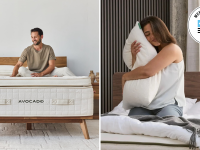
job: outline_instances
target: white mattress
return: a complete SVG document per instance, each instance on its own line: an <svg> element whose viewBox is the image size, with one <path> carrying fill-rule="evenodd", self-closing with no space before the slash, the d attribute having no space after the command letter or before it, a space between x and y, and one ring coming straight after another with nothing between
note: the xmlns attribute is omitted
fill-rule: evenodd
<svg viewBox="0 0 200 150"><path fill-rule="evenodd" d="M0 116L19 116L17 117L32 116L59 116L63 117L68 116L89 116L93 115L93 89L91 85L86 87L0 87ZM23 85L27 82L20 83L19 81L23 81L27 79L21 79L13 78L10 80L16 81L16 85ZM1 77L0 85L4 85L13 86L9 84L10 79L4 81ZM48 78L46 84L51 80L56 81L62 81L66 84L65 80L58 78ZM73 81L77 83L70 82L73 80L68 80L70 84L68 85L79 85L78 80ZM27 78L28 81L35 81L39 85L39 81L43 81L46 79L40 80L36 80ZM88 84L87 78L83 83ZM30 82L33 83L35 82Z"/></svg>
<svg viewBox="0 0 200 150"><path fill-rule="evenodd" d="M189 150L188 145L180 141L167 138L154 137L142 135L125 135L106 133L101 133L101 149L104 150L122 150L120 149L127 150L131 149L144 150L166 150L170 149L179 150Z"/></svg>
<svg viewBox="0 0 200 150"><path fill-rule="evenodd" d="M148 145L132 144L119 144L113 143L115 144L111 143L101 143L101 150L192 150L187 147L183 147L169 146L153 145ZM199 148L196 148L196 150L200 150Z"/></svg>
<svg viewBox="0 0 200 150"><path fill-rule="evenodd" d="M0 87L7 86L5 87L22 86L54 86L52 87L59 86L79 86L77 87L84 86L90 86L91 84L91 80L89 77L85 76L73 76L55 77L16 77L0 76Z"/></svg>

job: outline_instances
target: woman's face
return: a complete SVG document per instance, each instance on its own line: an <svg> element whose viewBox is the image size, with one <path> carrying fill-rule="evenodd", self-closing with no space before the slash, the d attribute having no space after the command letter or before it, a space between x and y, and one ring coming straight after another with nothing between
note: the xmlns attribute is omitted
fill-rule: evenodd
<svg viewBox="0 0 200 150"><path fill-rule="evenodd" d="M148 22L148 24L144 26L143 31L145 36L150 43L154 46L160 46L160 44L156 39L153 34L152 29L150 24Z"/></svg>

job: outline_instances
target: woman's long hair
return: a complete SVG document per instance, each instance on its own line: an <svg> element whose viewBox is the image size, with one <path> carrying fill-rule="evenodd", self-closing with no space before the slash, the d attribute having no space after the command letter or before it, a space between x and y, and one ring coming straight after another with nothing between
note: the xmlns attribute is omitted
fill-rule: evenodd
<svg viewBox="0 0 200 150"><path fill-rule="evenodd" d="M156 39L159 43L163 43L168 44L172 43L176 44L176 40L171 34L163 21L159 18L155 16L149 16L145 18L140 22L142 29L143 31L144 26L148 24L149 23L152 29L153 34ZM156 47L155 47L157 51L158 53L158 48Z"/></svg>

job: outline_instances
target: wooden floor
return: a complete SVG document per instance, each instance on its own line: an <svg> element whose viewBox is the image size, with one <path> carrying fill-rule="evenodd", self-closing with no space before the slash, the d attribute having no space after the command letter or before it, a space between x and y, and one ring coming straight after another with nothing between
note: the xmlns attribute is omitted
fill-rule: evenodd
<svg viewBox="0 0 200 150"><path fill-rule="evenodd" d="M26 124L24 123L0 123L0 150L2 149L23 150L48 150L66 149L73 150L99 150L99 120L86 120L87 127L89 134L90 138L89 140L85 139L81 129L80 123L36 123L32 124L32 129L34 130L26 130Z"/></svg>

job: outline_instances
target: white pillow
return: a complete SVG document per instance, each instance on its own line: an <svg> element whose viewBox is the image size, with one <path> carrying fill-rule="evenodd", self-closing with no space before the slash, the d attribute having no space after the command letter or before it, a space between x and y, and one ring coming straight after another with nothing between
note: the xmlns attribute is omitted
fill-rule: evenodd
<svg viewBox="0 0 200 150"><path fill-rule="evenodd" d="M138 21L135 26L131 31L125 44L123 52L123 57L124 61L128 68L133 70L138 67L140 66L144 66L157 55L156 49L149 43L144 34ZM145 79L133 80L126 81L123 91L123 106L125 109L129 109L133 107L135 107L148 106L156 96L160 84L161 76L161 72L160 72L155 75L151 77ZM136 56L136 61L132 69L131 65L132 67L132 62L131 45L136 39L138 43L139 42L140 42L142 47L141 46L140 51Z"/></svg>
<svg viewBox="0 0 200 150"><path fill-rule="evenodd" d="M52 76L57 75L58 77L69 76L75 76L68 67L62 67L60 68L55 68L51 74Z"/></svg>
<svg viewBox="0 0 200 150"><path fill-rule="evenodd" d="M128 115L128 114L130 110L129 108L129 110L125 110L123 107L123 100L115 107L114 108L111 112L107 113L110 114L115 114L124 115Z"/></svg>
<svg viewBox="0 0 200 150"><path fill-rule="evenodd" d="M14 67L13 65L0 65L0 76L11 76L13 71Z"/></svg>
<svg viewBox="0 0 200 150"><path fill-rule="evenodd" d="M186 98L186 102L184 107L183 108L183 114L187 114L191 109L193 106L194 104L195 106L195 104L197 100L198 99Z"/></svg>
<svg viewBox="0 0 200 150"><path fill-rule="evenodd" d="M194 104L186 113L187 115L198 116L200 115L200 102L198 102Z"/></svg>

